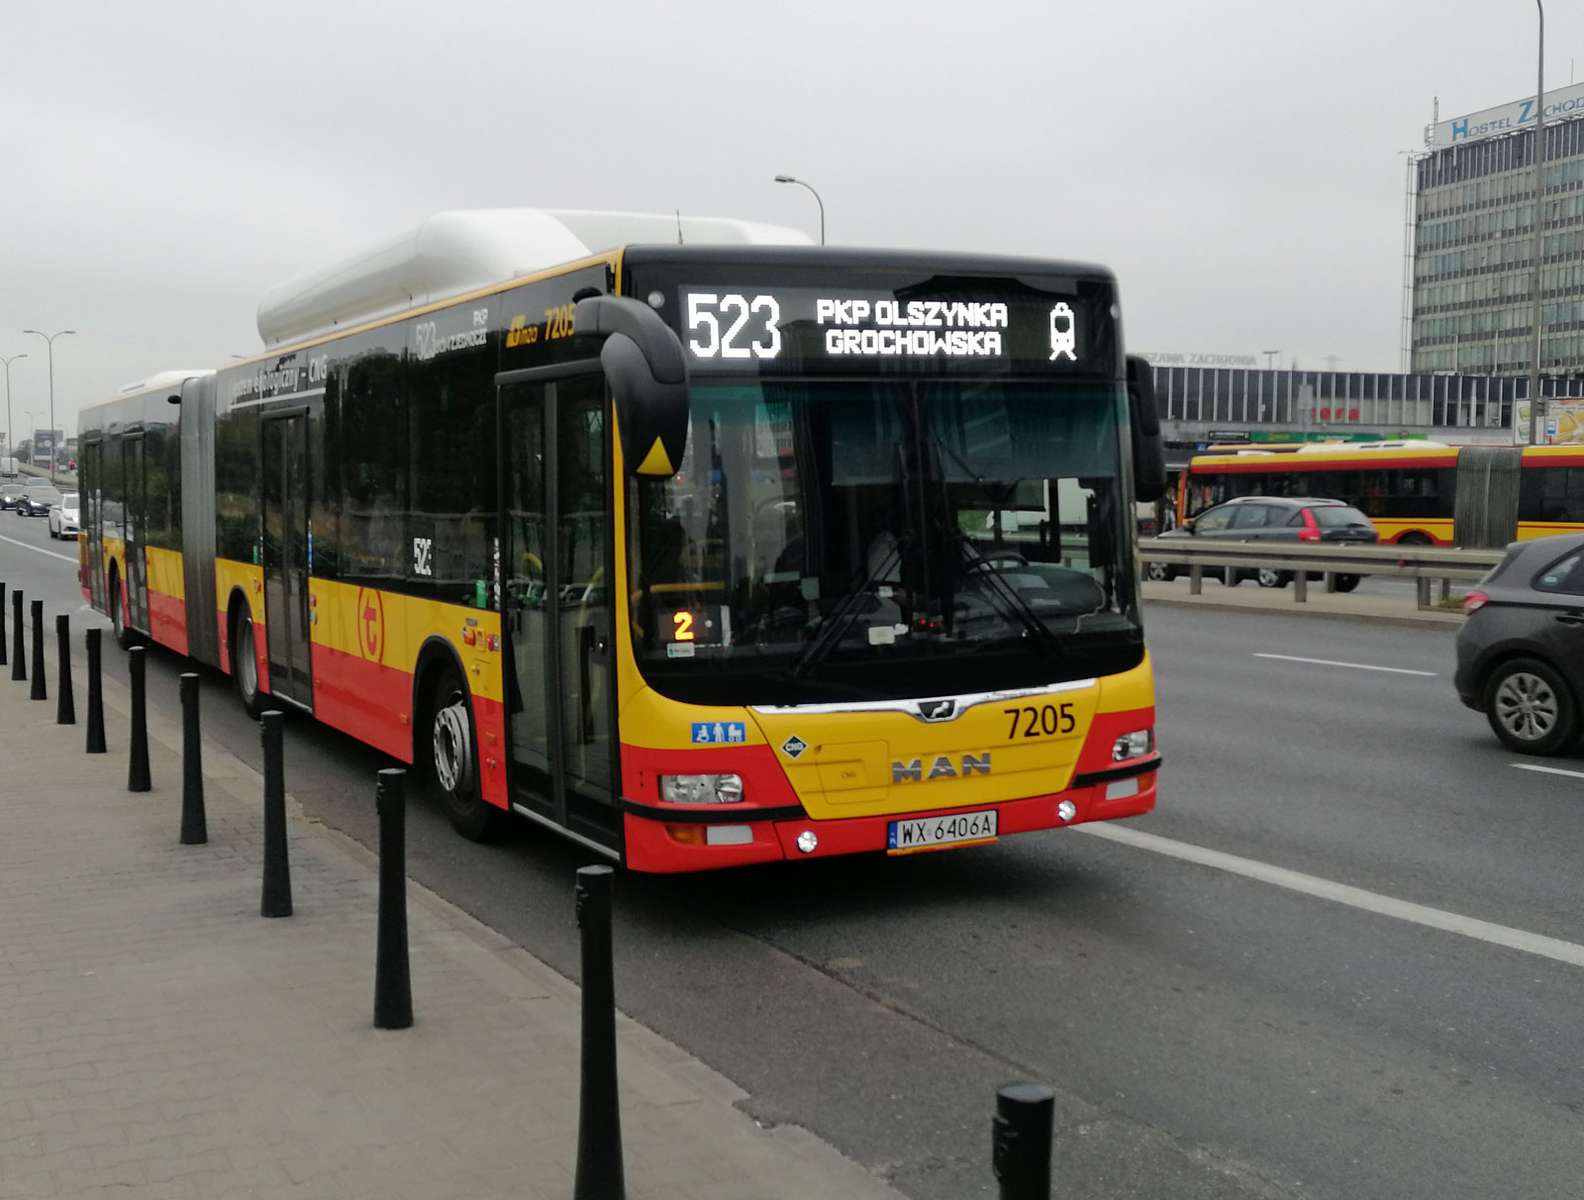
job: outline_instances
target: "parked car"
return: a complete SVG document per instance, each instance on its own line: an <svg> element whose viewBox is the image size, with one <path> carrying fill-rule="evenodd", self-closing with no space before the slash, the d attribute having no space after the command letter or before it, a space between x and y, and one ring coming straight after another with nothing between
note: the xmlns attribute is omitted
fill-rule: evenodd
<svg viewBox="0 0 1584 1200"><path fill-rule="evenodd" d="M1511 544L1504 558L1464 600L1466 619L1456 641L1457 662L1454 683L1464 705L1485 713L1493 732L1507 748L1525 754L1548 755L1559 753L1584 734L1584 550L1584 534L1567 534Z"/></svg>
<svg viewBox="0 0 1584 1200"><path fill-rule="evenodd" d="M0 509L14 508L26 488L34 484L35 480L28 477L19 477L0 486Z"/></svg>
<svg viewBox="0 0 1584 1200"><path fill-rule="evenodd" d="M1339 500L1317 498L1246 496L1235 498L1206 509L1184 525L1159 535L1164 539L1194 538L1247 542L1307 542L1329 544L1376 544L1380 537L1367 516L1358 509ZM1228 586L1234 586L1246 578L1255 578L1262 587L1280 588L1291 581L1293 573L1272 568L1223 568L1217 572ZM1148 579L1168 580L1187 573L1187 568L1151 562L1145 572ZM1353 591L1363 577L1356 574L1337 574L1336 586L1339 591ZM1321 578L1324 572L1310 572L1310 578Z"/></svg>
<svg viewBox="0 0 1584 1200"><path fill-rule="evenodd" d="M77 536L80 530L79 521L79 493L64 493L60 502L49 510L49 530L51 537L63 539Z"/></svg>
<svg viewBox="0 0 1584 1200"><path fill-rule="evenodd" d="M15 506L18 516L47 516L51 506L61 503L62 495L53 485L34 483L24 489Z"/></svg>

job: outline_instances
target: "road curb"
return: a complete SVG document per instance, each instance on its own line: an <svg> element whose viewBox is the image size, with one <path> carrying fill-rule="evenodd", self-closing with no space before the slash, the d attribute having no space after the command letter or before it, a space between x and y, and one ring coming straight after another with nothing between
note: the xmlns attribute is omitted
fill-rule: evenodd
<svg viewBox="0 0 1584 1200"><path fill-rule="evenodd" d="M1196 608L1283 616L1288 615L1310 618L1331 618L1379 625L1383 624L1422 629L1455 630L1463 624L1464 618L1460 613L1385 614L1316 608L1306 604L1291 603L1284 605L1257 605L1187 597L1152 597L1143 598L1144 607L1157 605L1189 609Z"/></svg>

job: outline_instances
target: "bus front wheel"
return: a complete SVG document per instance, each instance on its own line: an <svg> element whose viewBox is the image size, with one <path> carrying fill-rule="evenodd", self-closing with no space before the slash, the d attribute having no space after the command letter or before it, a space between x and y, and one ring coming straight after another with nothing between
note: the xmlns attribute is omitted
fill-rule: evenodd
<svg viewBox="0 0 1584 1200"><path fill-rule="evenodd" d="M498 835L505 822L505 812L482 799L474 766L475 740L471 712L465 687L455 668L448 665L442 668L429 694L425 709L429 734L427 750L427 775L430 788L434 791L454 829L469 840L486 842Z"/></svg>

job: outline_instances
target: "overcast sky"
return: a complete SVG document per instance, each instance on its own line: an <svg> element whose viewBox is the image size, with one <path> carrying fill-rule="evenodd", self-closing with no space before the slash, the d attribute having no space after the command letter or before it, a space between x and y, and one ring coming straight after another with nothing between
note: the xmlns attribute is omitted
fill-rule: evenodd
<svg viewBox="0 0 1584 1200"><path fill-rule="evenodd" d="M1109 263L1119 275L1131 349L1249 353L1278 347L1305 366L1392 370L1398 365L1404 151L1418 147L1436 95L1444 118L1512 100L1535 87L1535 8L1526 0L1216 0L797 2L348 2L165 0L158 4L6 0L0 63L0 355L29 354L11 368L17 438L48 410L45 344L21 329L78 329L55 344L56 424L74 430L76 409L158 369L216 365L259 348L255 308L264 289L449 208L513 205L663 210L815 226L812 198L770 177L794 172L820 187L832 242L1075 257ZM1574 54L1584 70L1584 6L1553 1L1548 16L1547 88L1567 84Z"/></svg>

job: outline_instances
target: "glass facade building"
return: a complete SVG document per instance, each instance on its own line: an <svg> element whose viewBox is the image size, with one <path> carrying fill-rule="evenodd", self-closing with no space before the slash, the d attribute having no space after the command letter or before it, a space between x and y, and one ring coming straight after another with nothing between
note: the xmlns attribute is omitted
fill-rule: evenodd
<svg viewBox="0 0 1584 1200"><path fill-rule="evenodd" d="M1447 372L1514 377L1530 370L1533 353L1534 167L1535 129L1430 150L1416 165L1415 178L1411 320L1411 369L1416 373ZM1584 118L1547 123L1541 234L1542 372L1576 377L1584 373Z"/></svg>
<svg viewBox="0 0 1584 1200"><path fill-rule="evenodd" d="M1153 368L1157 407L1169 434L1201 441L1210 430L1280 428L1300 436L1334 437L1373 432L1385 437L1404 432L1422 438L1456 430L1498 430L1512 426L1514 403L1528 398L1528 378L1479 374L1382 373L1161 366ZM1542 379L1543 396L1574 394L1578 387L1554 376Z"/></svg>

